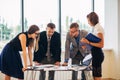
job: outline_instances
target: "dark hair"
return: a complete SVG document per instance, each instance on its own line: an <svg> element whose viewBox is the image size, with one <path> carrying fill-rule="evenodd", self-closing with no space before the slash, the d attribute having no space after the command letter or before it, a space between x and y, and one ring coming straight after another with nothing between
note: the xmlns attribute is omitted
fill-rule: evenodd
<svg viewBox="0 0 120 80"><path fill-rule="evenodd" d="M73 28L79 28L79 25L77 23L73 23L70 25L70 29Z"/></svg>
<svg viewBox="0 0 120 80"><path fill-rule="evenodd" d="M55 28L55 24L53 23L49 23L48 22L47 27L51 27L49 28L53 29Z"/></svg>
<svg viewBox="0 0 120 80"><path fill-rule="evenodd" d="M39 30L40 30L38 26L36 25L31 25L28 30L28 34L32 34ZM29 40L29 44L30 46L34 45L34 39L30 38ZM36 36L36 40L39 40L38 36L37 38Z"/></svg>
<svg viewBox="0 0 120 80"><path fill-rule="evenodd" d="M39 30L39 27L36 25L31 25L29 29L28 30L28 34L32 34Z"/></svg>
<svg viewBox="0 0 120 80"><path fill-rule="evenodd" d="M93 25L95 25L99 22L99 18L97 14L94 12L92 12L88 14L87 17Z"/></svg>

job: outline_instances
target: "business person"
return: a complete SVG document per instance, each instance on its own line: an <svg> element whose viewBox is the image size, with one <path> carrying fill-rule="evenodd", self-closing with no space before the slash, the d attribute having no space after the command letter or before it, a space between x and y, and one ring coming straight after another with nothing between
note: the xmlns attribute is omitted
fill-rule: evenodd
<svg viewBox="0 0 120 80"><path fill-rule="evenodd" d="M39 47L38 45L39 48L38 51L35 51L34 56L34 61L37 65L40 64L38 65L47 64L51 64L60 65L61 57L61 40L60 35L59 33L55 31L55 24L53 23L48 23L47 26L46 31L41 32L40 35L40 39L38 43ZM49 71L49 80L54 80L54 71ZM41 72L40 75L40 80L45 80L45 71L39 71Z"/></svg>
<svg viewBox="0 0 120 80"><path fill-rule="evenodd" d="M68 33L67 33L65 45L65 63L64 61L63 65L68 65L68 59L71 58L72 60L72 64L75 65L77 64L78 66L80 64L85 56L91 52L91 51L86 48L84 50L83 47L79 44L81 43L80 40L85 37L88 33L87 31L83 30L79 30L79 25L77 23L73 23L70 25L70 29ZM78 71L77 73L77 71L73 71L72 74L72 80L77 80ZM85 77L85 75L83 71L82 74L82 79L80 80L86 80Z"/></svg>
<svg viewBox="0 0 120 80"><path fill-rule="evenodd" d="M20 33L8 43L5 46L2 51L0 56L1 58L0 63L1 63L0 67L1 65L1 72L5 74L5 80L11 80L11 77L18 78L19 80L23 80L24 78L24 72L27 68L28 64L27 61L27 51L26 47L28 47L28 52L30 63L29 65L32 65L32 50L33 44L35 39L36 41L39 33L39 27L36 25L31 25L27 32L22 32ZM23 64L22 61L19 51L22 51Z"/></svg>
<svg viewBox="0 0 120 80"><path fill-rule="evenodd" d="M88 41L88 40L84 38L80 41L88 44L92 46L93 46L91 50L92 52L92 62L93 72L92 70L93 74L94 80L101 80L102 74L102 63L104 59L104 54L102 50L102 49L104 46L104 30L102 26L101 26L99 22L99 18L97 14L94 12L92 12L87 15L88 24L93 27L93 34L99 38L101 39L101 41L97 43Z"/></svg>

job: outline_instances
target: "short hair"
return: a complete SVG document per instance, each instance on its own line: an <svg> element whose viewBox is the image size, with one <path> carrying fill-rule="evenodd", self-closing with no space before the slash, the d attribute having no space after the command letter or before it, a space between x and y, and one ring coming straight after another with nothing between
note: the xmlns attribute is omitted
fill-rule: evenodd
<svg viewBox="0 0 120 80"><path fill-rule="evenodd" d="M55 24L53 23L48 23L47 26L48 27L52 29L56 28L55 27Z"/></svg>
<svg viewBox="0 0 120 80"><path fill-rule="evenodd" d="M31 25L28 30L28 34L32 34L35 33L35 32L40 30L38 26L36 25ZM29 43L29 44L31 47L34 43L34 39L30 38ZM36 40L39 40L39 38L36 38Z"/></svg>
<svg viewBox="0 0 120 80"><path fill-rule="evenodd" d="M73 23L70 25L70 29L73 28L79 28L79 27L78 23Z"/></svg>
<svg viewBox="0 0 120 80"><path fill-rule="evenodd" d="M92 12L88 14L87 17L93 25L97 25L95 24L99 23L99 19L98 15L94 12Z"/></svg>

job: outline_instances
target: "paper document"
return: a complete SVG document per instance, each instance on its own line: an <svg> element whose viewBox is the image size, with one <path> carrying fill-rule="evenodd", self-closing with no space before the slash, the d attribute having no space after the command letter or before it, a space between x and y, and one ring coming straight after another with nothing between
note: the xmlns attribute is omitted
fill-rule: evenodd
<svg viewBox="0 0 120 80"><path fill-rule="evenodd" d="M83 63L88 60L91 59L92 59L92 55L90 54L88 54L88 56L87 54L83 60Z"/></svg>
<svg viewBox="0 0 120 80"><path fill-rule="evenodd" d="M33 67L40 68L47 68L55 66L52 64L45 64L43 65L35 66Z"/></svg>
<svg viewBox="0 0 120 80"><path fill-rule="evenodd" d="M68 70L68 66L53 66L55 67L45 68L43 69L46 71L49 70L47 71L52 70Z"/></svg>

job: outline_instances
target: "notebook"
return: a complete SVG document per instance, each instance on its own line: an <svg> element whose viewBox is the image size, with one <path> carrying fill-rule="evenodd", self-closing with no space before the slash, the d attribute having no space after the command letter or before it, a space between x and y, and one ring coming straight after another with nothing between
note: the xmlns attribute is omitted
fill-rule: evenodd
<svg viewBox="0 0 120 80"><path fill-rule="evenodd" d="M94 35L95 34L90 33L85 37L88 41L96 43L101 41L101 39ZM89 51L92 47L91 45L84 43L81 42L80 45L83 46L83 45L86 46L86 47Z"/></svg>
<svg viewBox="0 0 120 80"><path fill-rule="evenodd" d="M94 35L95 34L90 33L85 37L88 41L96 43L101 41L101 39Z"/></svg>

